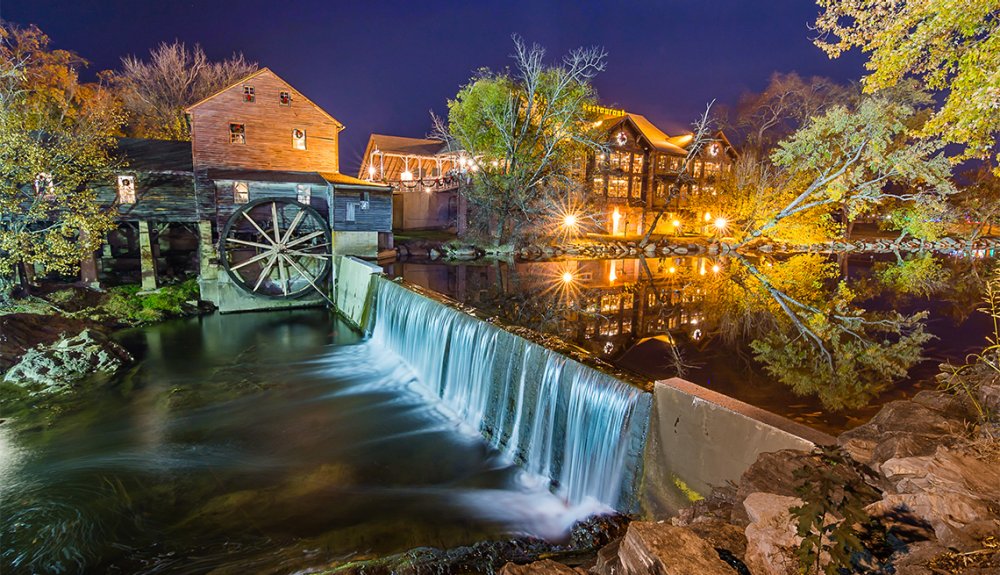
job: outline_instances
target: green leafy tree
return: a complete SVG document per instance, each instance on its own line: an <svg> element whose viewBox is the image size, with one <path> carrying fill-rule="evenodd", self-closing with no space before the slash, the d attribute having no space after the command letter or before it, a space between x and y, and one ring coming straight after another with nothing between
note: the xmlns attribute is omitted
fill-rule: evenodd
<svg viewBox="0 0 1000 575"><path fill-rule="evenodd" d="M114 225L108 206L99 205L94 189L86 187L87 182L109 178L115 166L112 151L123 117L117 102L103 86L79 82L77 70L86 63L70 52L48 49L49 39L36 27L18 28L0 22L0 275L10 279L20 264L43 264L47 270L63 273L75 273L82 258L98 249L105 235Z"/></svg>
<svg viewBox="0 0 1000 575"><path fill-rule="evenodd" d="M840 210L849 219L875 210L881 206L903 204L925 216L956 190L950 180L951 167L941 151L941 142L931 139L915 139L910 136L911 130L920 125L923 117L913 105L902 98L880 95L864 98L854 110L841 106L833 106L780 144L770 158L783 173L777 204L782 206L748 231L736 245L740 247L760 236L780 234L779 227L797 217L817 219Z"/></svg>
<svg viewBox="0 0 1000 575"><path fill-rule="evenodd" d="M517 241L528 224L535 223L580 190L580 185L573 173L580 165L587 149L600 147L594 137L593 119L588 109L597 99L590 81L605 68L605 52L598 48L581 48L571 52L557 65L545 64L545 50L537 45L528 46L521 38L514 36L514 68L498 72L482 70L449 101L447 124L437 119L437 134L468 155L473 163L472 183L465 192L484 228L488 228L492 245L497 246Z"/></svg>
<svg viewBox="0 0 1000 575"><path fill-rule="evenodd" d="M1000 128L1000 13L994 0L817 0L822 10L815 25L819 35L815 43L834 59L854 47L870 55L865 67L872 72L862 80L865 91L872 93L898 84L906 78L917 77L931 90L947 92L943 104L920 130L923 135L942 137L946 142L964 145L964 149L957 159L988 157L994 151L995 135Z"/></svg>
<svg viewBox="0 0 1000 575"><path fill-rule="evenodd" d="M960 188L959 192L953 197L953 204L959 224L967 226L967 235L971 240L981 236L994 235L1000 228L1000 178L990 169L986 166L982 166L965 174L968 184Z"/></svg>
<svg viewBox="0 0 1000 575"><path fill-rule="evenodd" d="M837 279L837 264L818 254L800 254L781 260L770 260L763 267L746 257L734 256L727 276L722 273L713 286L705 288L707 315L715 316L723 336L731 342L747 340L756 360L766 371L800 395L815 395L830 411L861 407L897 380L905 376L910 368L922 359L923 345L932 337L924 331L925 313L904 315L894 311L880 312L865 310L858 302L858 295Z"/></svg>

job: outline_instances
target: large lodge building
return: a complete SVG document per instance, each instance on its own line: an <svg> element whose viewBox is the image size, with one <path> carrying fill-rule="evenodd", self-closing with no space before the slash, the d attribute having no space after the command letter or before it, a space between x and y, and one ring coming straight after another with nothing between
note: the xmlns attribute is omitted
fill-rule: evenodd
<svg viewBox="0 0 1000 575"><path fill-rule="evenodd" d="M704 213L694 213L692 200L701 194L715 195L719 174L730 169L736 157L735 151L723 133L719 132L687 166L688 177L678 193L671 198L668 190L682 168L693 138L691 133L669 136L641 115L599 107L597 125L604 130L606 153L589 154L578 173L587 192L589 210L597 215L603 233L618 236L643 235L657 211L666 208L666 217L660 219L655 234L675 234L681 231L702 231ZM460 192L461 185L468 182L466 175L470 160L459 151L451 150L440 140L410 138L371 134L357 178L392 186L393 192L394 228L400 230L463 228L465 211ZM673 224L685 221L687 230L681 230Z"/></svg>

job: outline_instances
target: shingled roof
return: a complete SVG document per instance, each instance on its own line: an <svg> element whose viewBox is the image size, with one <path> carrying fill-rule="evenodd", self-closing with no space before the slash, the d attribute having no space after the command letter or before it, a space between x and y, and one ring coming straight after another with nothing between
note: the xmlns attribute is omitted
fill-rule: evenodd
<svg viewBox="0 0 1000 575"><path fill-rule="evenodd" d="M180 172L189 173L193 172L192 150L190 141L178 141L132 138L120 138L117 143L117 154L127 162L127 168L135 171L152 172Z"/></svg>
<svg viewBox="0 0 1000 575"><path fill-rule="evenodd" d="M373 143L380 151L415 155L430 156L438 154L446 149L446 144L442 140L402 137L377 134L371 134L370 141L370 147Z"/></svg>

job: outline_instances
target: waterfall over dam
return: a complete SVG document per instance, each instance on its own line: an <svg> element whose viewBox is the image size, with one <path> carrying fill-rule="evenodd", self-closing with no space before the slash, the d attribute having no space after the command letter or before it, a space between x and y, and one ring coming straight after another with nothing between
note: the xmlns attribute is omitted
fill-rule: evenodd
<svg viewBox="0 0 1000 575"><path fill-rule="evenodd" d="M625 512L636 510L646 435L652 398L651 394L482 320L379 276L374 279L374 312L368 315L367 323L374 341L401 356L415 371L423 385L459 415L463 421L479 430L493 446L505 453L528 472L548 478L556 492L572 505L592 500Z"/></svg>

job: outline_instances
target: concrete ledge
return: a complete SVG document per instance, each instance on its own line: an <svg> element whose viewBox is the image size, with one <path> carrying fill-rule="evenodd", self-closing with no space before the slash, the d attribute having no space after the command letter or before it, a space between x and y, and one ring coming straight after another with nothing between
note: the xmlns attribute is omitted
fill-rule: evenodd
<svg viewBox="0 0 1000 575"><path fill-rule="evenodd" d="M383 271L381 267L352 256L337 256L335 262L337 279L335 297L336 310L345 320L359 330L364 331L367 317L371 310L372 304L370 300L373 289L372 277L382 275Z"/></svg>
<svg viewBox="0 0 1000 575"><path fill-rule="evenodd" d="M760 454L785 449L811 450L815 445L834 443L835 438L774 414L678 378L656 382L648 437L646 445L641 496L645 514L655 517L670 516L682 507L710 494L714 488L737 481Z"/></svg>

